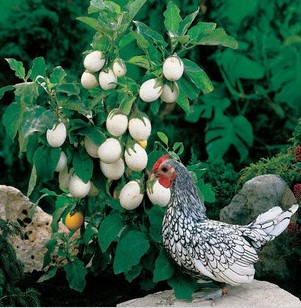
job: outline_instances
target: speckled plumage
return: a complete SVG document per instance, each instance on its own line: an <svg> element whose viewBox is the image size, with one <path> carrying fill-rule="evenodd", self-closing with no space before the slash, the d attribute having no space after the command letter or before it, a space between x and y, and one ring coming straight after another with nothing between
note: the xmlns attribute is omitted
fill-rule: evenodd
<svg viewBox="0 0 301 308"><path fill-rule="evenodd" d="M197 189L190 174L182 163L166 158L156 165L152 172L164 183L165 171L175 175L171 182L171 200L164 217L162 231L164 247L175 262L193 275L206 280L210 279L234 285L251 282L255 274L254 263L258 261L257 250L283 232L289 223L291 216L298 210L298 204L293 205L287 212L277 206L265 213L259 215L255 221L245 226L233 225L208 219L205 212L205 208L198 196ZM166 173L166 177L171 176Z"/></svg>

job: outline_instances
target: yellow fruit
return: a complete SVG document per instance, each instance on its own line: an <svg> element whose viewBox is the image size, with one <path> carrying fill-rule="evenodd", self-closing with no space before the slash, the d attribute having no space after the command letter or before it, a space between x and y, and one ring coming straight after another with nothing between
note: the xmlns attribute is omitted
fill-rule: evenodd
<svg viewBox="0 0 301 308"><path fill-rule="evenodd" d="M66 217L65 220L65 224L67 228L71 231L79 229L82 225L84 221L84 218L81 212L77 212L73 213L69 212Z"/></svg>
<svg viewBox="0 0 301 308"><path fill-rule="evenodd" d="M142 140L138 141L138 142L142 148L146 149L147 145L147 140Z"/></svg>

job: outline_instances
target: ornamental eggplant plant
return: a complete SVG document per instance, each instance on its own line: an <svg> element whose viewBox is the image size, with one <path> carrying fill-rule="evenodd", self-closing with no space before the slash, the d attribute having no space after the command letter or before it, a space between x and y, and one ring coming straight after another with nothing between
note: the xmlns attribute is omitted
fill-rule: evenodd
<svg viewBox="0 0 301 308"><path fill-rule="evenodd" d="M197 98L201 93L206 94L214 90L208 75L194 62L188 58L189 51L200 45L220 45L237 49L237 42L214 23L197 22L198 9L183 18L180 10L173 2L169 2L163 14L166 33L162 35L143 23L134 19L147 0L133 0L123 7L111 1L91 0L87 16L77 18L95 30L90 50L84 51L81 80L72 80L59 65L49 71L42 57L34 59L31 68L26 72L22 62L11 58L6 60L21 82L0 89L0 97L7 91L14 91L15 98L5 111L3 121L8 136L13 140L18 139L21 155L25 155L32 167L27 196L39 195L39 200L45 196L52 197L55 203L52 225L53 236L47 245L48 250L44 260L45 273L39 281L53 277L59 268L51 263L54 253L62 258L62 263L70 288L80 291L84 290L87 272L98 273L105 270L124 275L129 282L138 278L142 289L151 290L161 281L165 281L174 288L177 297L189 299L197 286L194 280L174 270L174 265L164 251L161 241L161 227L169 193L148 180L148 174L154 162L163 154L170 153L179 157L185 152L181 141L170 146L167 134L153 131L152 120L159 112L161 105L166 103L179 105L185 113L189 113L191 101ZM202 180L204 171L195 157L188 164L203 197L208 202L214 202L214 194L211 187ZM77 228L72 227L68 236L59 232L58 223L66 221L70 228L70 218ZM150 136L159 138L150 145L148 141ZM69 213L79 213L80 221Z"/></svg>

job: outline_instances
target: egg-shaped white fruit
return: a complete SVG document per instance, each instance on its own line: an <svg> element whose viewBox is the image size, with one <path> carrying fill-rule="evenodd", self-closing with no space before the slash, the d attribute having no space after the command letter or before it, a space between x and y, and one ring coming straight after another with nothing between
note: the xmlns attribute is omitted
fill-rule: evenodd
<svg viewBox="0 0 301 308"><path fill-rule="evenodd" d="M107 90L116 88L117 84L117 77L111 69L107 70L109 71L101 71L99 74L99 84L103 90Z"/></svg>
<svg viewBox="0 0 301 308"><path fill-rule="evenodd" d="M162 90L162 86L156 84L158 82L156 78L153 78L146 81L140 86L139 93L140 98L145 102L152 102L159 98L161 94Z"/></svg>
<svg viewBox="0 0 301 308"><path fill-rule="evenodd" d="M99 85L98 84L97 78L91 73L86 71L82 73L81 79L81 83L84 88L88 90L90 90L95 88Z"/></svg>
<svg viewBox="0 0 301 308"><path fill-rule="evenodd" d="M127 116L123 114L117 113L115 112L119 109L113 109L109 114L106 120L106 127L109 133L115 137L123 135L127 129L128 125L128 118Z"/></svg>
<svg viewBox="0 0 301 308"><path fill-rule="evenodd" d="M141 203L144 195L141 192L140 187L137 181L133 180L129 182L121 189L119 197L120 203L123 208L127 210L132 210L138 207Z"/></svg>
<svg viewBox="0 0 301 308"><path fill-rule="evenodd" d="M67 135L67 130L65 124L62 122L58 123L60 124L54 125L52 129L47 129L46 133L46 137L48 144L52 147L59 147L65 142Z"/></svg>
<svg viewBox="0 0 301 308"><path fill-rule="evenodd" d="M59 160L55 169L56 172L60 172L64 170L67 166L67 157L64 151L61 151Z"/></svg>
<svg viewBox="0 0 301 308"><path fill-rule="evenodd" d="M182 76L184 71L184 65L182 60L177 56L170 56L164 61L163 66L163 73L164 77L168 80L173 81L179 80Z"/></svg>
<svg viewBox="0 0 301 308"><path fill-rule="evenodd" d="M95 72L99 71L104 65L105 64L105 60L101 51L92 51L92 52L85 56L84 61L83 63L86 70L92 73Z"/></svg>
<svg viewBox="0 0 301 308"><path fill-rule="evenodd" d="M163 86L162 92L160 96L161 100L167 103L171 103L175 102L179 95L179 89L177 85L175 84L173 88L173 90L170 86L166 84L164 85Z"/></svg>
<svg viewBox="0 0 301 308"><path fill-rule="evenodd" d="M124 155L125 161L128 167L134 171L142 171L146 166L148 161L148 157L146 152L144 148L142 148L140 144L136 143L135 143L133 147L134 148L129 148L125 151Z"/></svg>
<svg viewBox="0 0 301 308"><path fill-rule="evenodd" d="M75 174L74 174L70 176L69 182L69 186L68 186L70 194L75 198L83 198L87 196L90 190L91 186L91 182L89 181L86 183L80 178Z"/></svg>
<svg viewBox="0 0 301 308"><path fill-rule="evenodd" d="M151 202L160 206L163 207L167 206L169 204L171 195L170 188L166 188L161 185L158 181L155 181L155 182L152 187L153 188L147 188L147 195Z"/></svg>
<svg viewBox="0 0 301 308"><path fill-rule="evenodd" d="M123 59L119 58L118 58L114 60L112 69L113 69L114 74L118 77L122 77L126 74L127 70L126 65Z"/></svg>
<svg viewBox="0 0 301 308"><path fill-rule="evenodd" d="M100 161L100 167L102 172L105 176L106 177L111 180L116 180L120 179L123 175L125 170L125 166L124 161L121 157L120 159L113 163L109 164L105 163L102 161Z"/></svg>
<svg viewBox="0 0 301 308"><path fill-rule="evenodd" d="M115 162L120 159L122 154L122 150L120 142L117 139L113 138L109 138L99 146L98 151L98 157L104 162L108 164L114 163Z"/></svg>
<svg viewBox="0 0 301 308"><path fill-rule="evenodd" d="M131 136L134 140L138 141L147 140L149 137L151 133L151 129L152 129L150 120L146 117L143 117L143 120L139 118L131 118L128 125L128 129Z"/></svg>
<svg viewBox="0 0 301 308"><path fill-rule="evenodd" d="M98 151L99 145L96 145L91 139L86 136L84 139L84 146L87 152L90 156L94 158L98 158Z"/></svg>

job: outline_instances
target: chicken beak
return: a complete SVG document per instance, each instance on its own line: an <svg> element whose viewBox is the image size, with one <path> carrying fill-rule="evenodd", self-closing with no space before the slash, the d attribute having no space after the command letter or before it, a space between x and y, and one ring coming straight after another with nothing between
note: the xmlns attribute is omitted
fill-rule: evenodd
<svg viewBox="0 0 301 308"><path fill-rule="evenodd" d="M152 181L156 179L157 177L156 173L155 172L151 172L149 175L149 180Z"/></svg>

